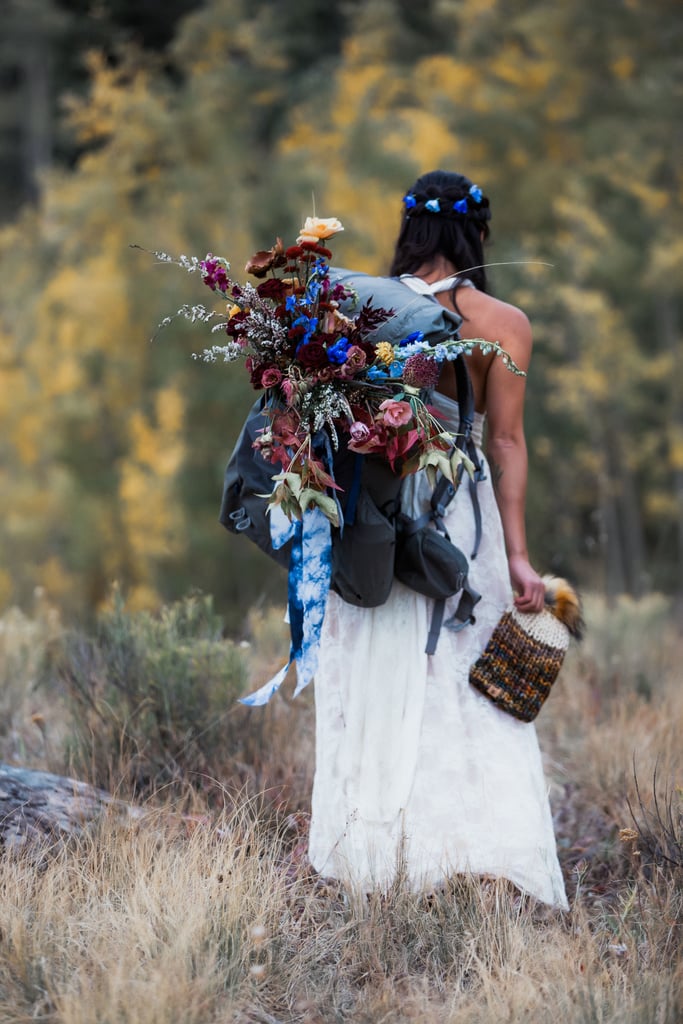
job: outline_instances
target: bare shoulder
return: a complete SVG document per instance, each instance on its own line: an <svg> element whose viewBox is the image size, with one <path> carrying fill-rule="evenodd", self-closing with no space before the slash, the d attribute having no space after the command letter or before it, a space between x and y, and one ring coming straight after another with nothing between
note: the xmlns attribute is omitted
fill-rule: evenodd
<svg viewBox="0 0 683 1024"><path fill-rule="evenodd" d="M461 288L458 292L458 304L464 319L459 332L463 338L482 338L500 343L518 364L528 364L532 346L532 334L530 322L526 314L519 308L487 294L468 288Z"/></svg>
<svg viewBox="0 0 683 1024"><path fill-rule="evenodd" d="M507 336L515 336L522 339L526 336L531 337L531 329L528 317L522 310L515 306L487 294L471 289L463 289L458 290L458 304L465 318L461 330L463 336L480 336L474 331L484 330L488 333L481 335L488 337L492 332ZM498 340L490 336L488 340Z"/></svg>

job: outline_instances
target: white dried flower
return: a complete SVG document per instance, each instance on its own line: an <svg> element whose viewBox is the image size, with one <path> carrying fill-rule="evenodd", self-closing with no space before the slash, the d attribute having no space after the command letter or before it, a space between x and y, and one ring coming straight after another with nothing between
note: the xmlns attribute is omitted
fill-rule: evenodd
<svg viewBox="0 0 683 1024"><path fill-rule="evenodd" d="M200 261L195 255L189 258L183 254L181 254L178 260L178 265L189 273L193 273L200 270Z"/></svg>
<svg viewBox="0 0 683 1024"><path fill-rule="evenodd" d="M205 349L200 353L193 353L192 358L196 360L200 360L207 363L216 363L221 355L224 362L229 362L236 361L243 353L240 345L235 342L228 342L225 346L215 345Z"/></svg>
<svg viewBox="0 0 683 1024"><path fill-rule="evenodd" d="M181 316L193 323L197 321L203 322L207 322L218 315L217 312L207 310L203 304L198 304L194 305L184 304L176 313L177 316Z"/></svg>

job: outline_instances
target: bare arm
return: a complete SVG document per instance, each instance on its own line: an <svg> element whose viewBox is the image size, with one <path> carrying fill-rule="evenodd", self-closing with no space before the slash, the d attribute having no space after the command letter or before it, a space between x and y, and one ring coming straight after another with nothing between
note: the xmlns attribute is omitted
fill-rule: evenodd
<svg viewBox="0 0 683 1024"><path fill-rule="evenodd" d="M488 429L487 453L497 502L502 522L512 584L517 593L515 600L516 607L523 612L538 612L543 608L544 592L542 581L529 562L525 525L525 510L527 475L527 453L523 423L523 412L525 392L525 379L512 374L499 358L495 358L489 368L486 380L486 398ZM532 339L529 322L522 312L509 306L501 323L500 342L520 368L526 370L530 362Z"/></svg>

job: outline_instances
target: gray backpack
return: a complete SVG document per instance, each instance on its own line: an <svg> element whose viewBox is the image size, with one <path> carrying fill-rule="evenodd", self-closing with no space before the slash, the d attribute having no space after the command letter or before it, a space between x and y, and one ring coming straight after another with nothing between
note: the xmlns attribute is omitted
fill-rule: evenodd
<svg viewBox="0 0 683 1024"><path fill-rule="evenodd" d="M402 515L400 503L402 481L381 458L350 452L342 442L331 467L336 482L343 488L339 495L344 518L343 529L332 529L332 588L347 602L363 607L376 607L387 601L395 578L436 601L426 651L433 654L444 617L445 599L463 591L454 618L444 625L458 630L473 620L472 610L479 597L468 585L468 558L451 543L442 520L459 485L440 478L433 493L429 512L416 521ZM271 492L274 467L251 446L259 430L266 426L265 405L270 399L266 392L251 408L226 468L219 520L230 531L247 537L285 569L289 564L290 543L277 551L272 544L264 494ZM331 278L354 287L361 303L372 300L386 308L398 309L392 320L381 328L384 339L397 342L418 329L431 341L455 336L461 319L431 299L414 295L395 279L376 278L331 268ZM472 557L476 557L481 530L481 519L476 498L476 483L483 473L471 435L473 416L473 398L471 384L463 355L454 360L459 400L460 430L456 443L475 464L475 480L469 482L478 533Z"/></svg>

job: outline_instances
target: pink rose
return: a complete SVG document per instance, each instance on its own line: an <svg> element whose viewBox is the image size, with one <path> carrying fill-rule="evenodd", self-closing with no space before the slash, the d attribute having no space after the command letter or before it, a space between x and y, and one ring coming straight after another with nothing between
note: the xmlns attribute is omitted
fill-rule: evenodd
<svg viewBox="0 0 683 1024"><path fill-rule="evenodd" d="M348 446L349 450L363 454L384 454L387 442L387 435L386 428L382 422L378 421L368 426L359 421L355 421L355 425L361 428L361 433L363 426L367 432L367 436L357 440L352 437L349 441Z"/></svg>
<svg viewBox="0 0 683 1024"><path fill-rule="evenodd" d="M406 424L413 418L413 412L409 402L397 401L388 398L380 404L379 408L383 413L384 422L389 426L397 428Z"/></svg>
<svg viewBox="0 0 683 1024"><path fill-rule="evenodd" d="M261 386L264 388L272 388L279 384L282 379L282 373L276 368L271 368L264 369L261 379Z"/></svg>
<svg viewBox="0 0 683 1024"><path fill-rule="evenodd" d="M366 366L367 360L365 352L358 345L352 345L347 351L347 357L346 361L341 368L341 376L344 378L351 378L359 373Z"/></svg>
<svg viewBox="0 0 683 1024"><path fill-rule="evenodd" d="M359 421L354 421L349 428L349 432L353 442L359 443L363 443L369 439L371 435L371 431L367 425Z"/></svg>

